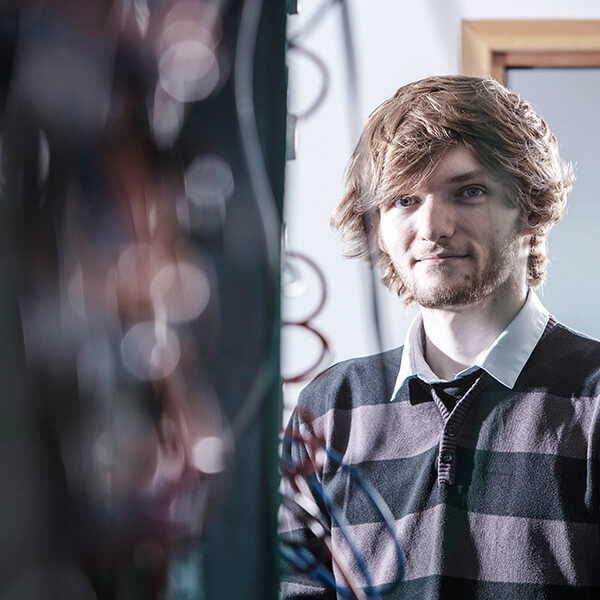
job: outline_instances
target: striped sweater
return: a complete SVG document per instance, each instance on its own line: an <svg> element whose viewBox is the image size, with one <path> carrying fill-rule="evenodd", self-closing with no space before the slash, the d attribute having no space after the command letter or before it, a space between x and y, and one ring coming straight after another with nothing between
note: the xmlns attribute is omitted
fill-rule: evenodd
<svg viewBox="0 0 600 600"><path fill-rule="evenodd" d="M598 488L598 459L600 440L600 343L571 331L551 318L545 331L511 391L483 371L450 414L436 393L425 393L416 377L405 381L393 403L389 401L401 360L402 349L336 364L305 388L290 422L283 451L285 459L297 462L305 459L314 465L319 489L343 514L348 524L339 528L320 496L314 499L331 537L331 549L361 585L367 586L355 555L364 556L372 588L390 591L389 599L545 599L600 598L600 558ZM398 582L398 563L391 536L383 525L381 516L351 473L309 441L317 436L378 491L392 512L392 524L406 556L406 571L403 580ZM304 575L283 574L282 598L342 598L325 586ZM313 548L323 540L314 536L304 519L283 505L281 524L283 538ZM358 552L350 551L344 534L349 534ZM339 566L332 567L337 581L341 585ZM329 553L317 548L325 563Z"/></svg>

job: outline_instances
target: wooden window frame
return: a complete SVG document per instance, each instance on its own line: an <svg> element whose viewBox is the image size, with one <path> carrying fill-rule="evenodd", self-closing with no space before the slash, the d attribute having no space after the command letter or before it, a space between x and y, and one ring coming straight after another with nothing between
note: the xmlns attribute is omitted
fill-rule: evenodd
<svg viewBox="0 0 600 600"><path fill-rule="evenodd" d="M462 20L462 74L483 77L491 77L504 84L506 80L506 69L510 67L600 67L600 20Z"/></svg>

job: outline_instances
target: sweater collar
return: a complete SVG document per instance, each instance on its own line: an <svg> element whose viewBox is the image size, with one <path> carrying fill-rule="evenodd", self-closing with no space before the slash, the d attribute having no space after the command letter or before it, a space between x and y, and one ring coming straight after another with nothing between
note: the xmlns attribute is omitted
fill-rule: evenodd
<svg viewBox="0 0 600 600"><path fill-rule="evenodd" d="M548 322L549 314L535 293L531 289L523 308L486 351L479 356L475 364L461 372L457 376L463 375L474 369L481 368L506 387L512 389L517 379L542 335ZM413 320L407 333L399 371L391 400L395 399L397 393L406 379L415 376L428 383L441 382L440 378L435 375L425 360L423 344L423 319L420 312Z"/></svg>

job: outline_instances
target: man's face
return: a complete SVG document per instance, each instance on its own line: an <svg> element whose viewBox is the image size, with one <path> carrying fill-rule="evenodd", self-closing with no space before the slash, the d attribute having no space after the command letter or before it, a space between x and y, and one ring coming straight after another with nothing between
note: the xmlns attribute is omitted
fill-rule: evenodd
<svg viewBox="0 0 600 600"><path fill-rule="evenodd" d="M530 237L524 231L524 221L518 208L510 206L506 199L507 187L482 166L472 153L463 147L457 147L448 151L427 181L409 193L396 195L380 209L379 242L381 249L389 255L399 276L416 302L427 308L444 308L473 304L502 291L519 293L524 288Z"/></svg>

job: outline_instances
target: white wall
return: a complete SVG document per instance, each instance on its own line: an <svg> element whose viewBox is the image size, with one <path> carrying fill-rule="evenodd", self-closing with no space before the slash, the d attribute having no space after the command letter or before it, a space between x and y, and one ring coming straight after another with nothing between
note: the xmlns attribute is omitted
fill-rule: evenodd
<svg viewBox="0 0 600 600"><path fill-rule="evenodd" d="M344 170L356 139L356 133L350 130L349 104L359 102L362 123L374 108L403 84L431 75L458 73L460 66L460 24L462 19L541 19L600 18L600 3L596 0L509 0L502 1L461 0L347 0L351 13L359 73L360 98L348 98L341 29L340 6L335 4L320 24L300 42L321 57L329 68L331 90L315 116L298 124L297 159L288 163L285 205L288 249L306 253L321 266L327 280L329 296L325 308L314 323L327 337L332 347L335 361L377 351L373 323L369 312L365 268L357 262L342 258L342 246L328 224L328 216L342 194ZM296 113L307 107L318 91L319 77L315 67L296 53L290 52L288 61L290 72L289 112ZM400 301L384 290L381 294L386 347L400 345L415 309L406 310ZM309 362L316 349L308 337L294 333L290 327L283 335L283 373L295 372ZM303 0L300 15L289 17L289 34L298 30L321 4L323 0ZM284 315L307 312L311 304L310 293L291 301L284 299ZM302 385L287 385L284 392L286 403L293 403Z"/></svg>

